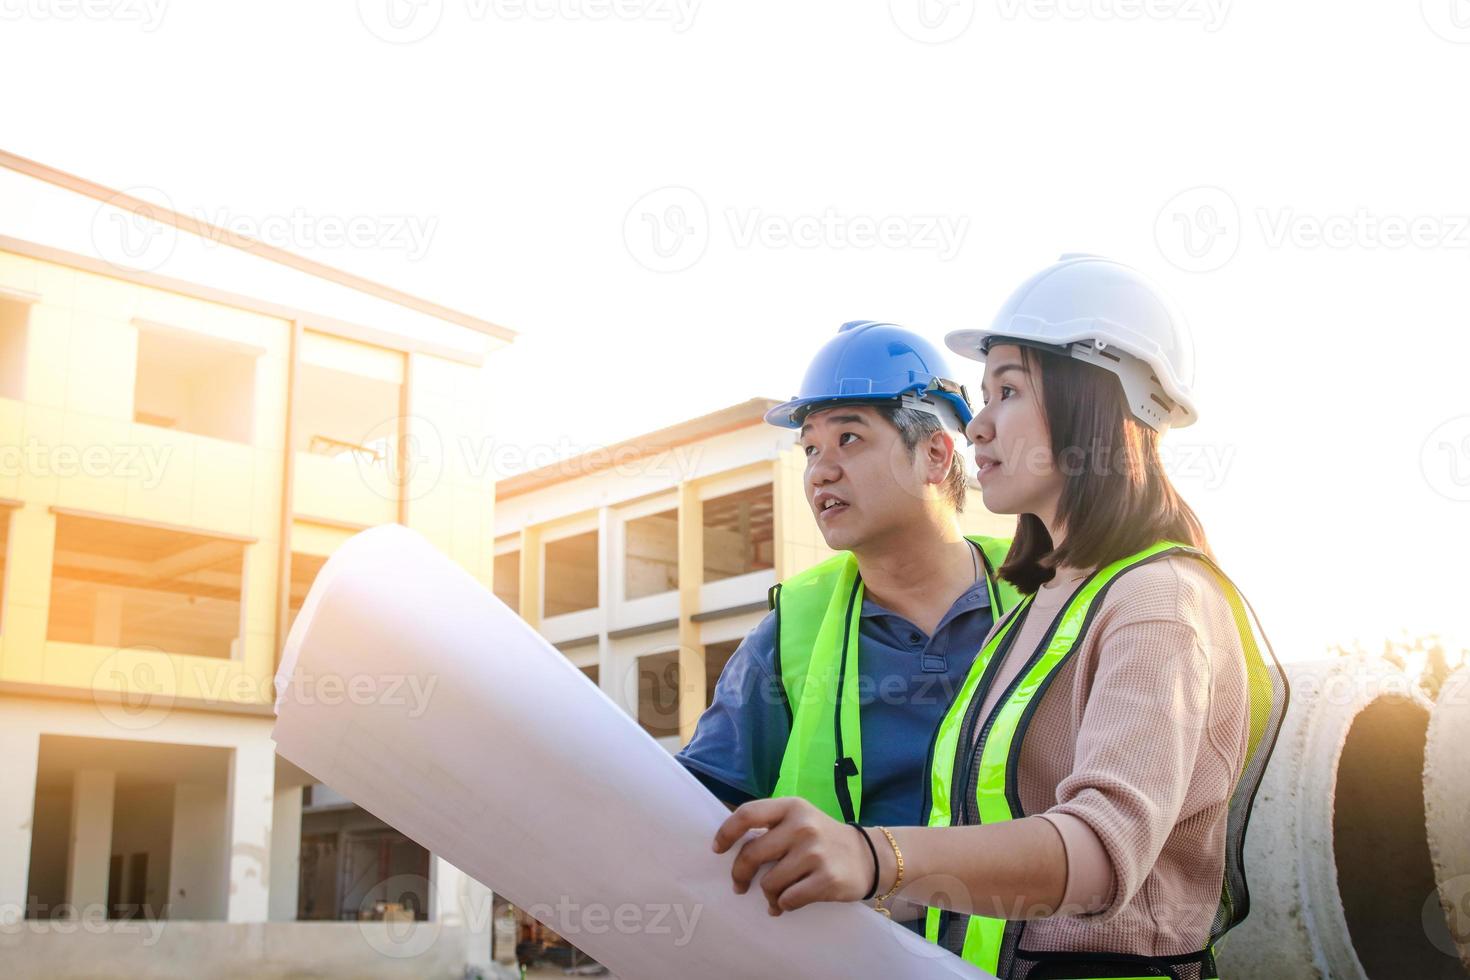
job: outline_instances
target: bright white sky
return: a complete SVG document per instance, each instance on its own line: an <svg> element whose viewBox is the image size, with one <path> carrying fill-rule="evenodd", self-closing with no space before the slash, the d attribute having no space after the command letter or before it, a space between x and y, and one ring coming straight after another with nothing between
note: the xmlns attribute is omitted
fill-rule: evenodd
<svg viewBox="0 0 1470 980"><path fill-rule="evenodd" d="M1177 483L1201 514L1222 561L1252 599L1284 658L1320 657L1327 642L1436 632L1467 643L1465 549L1470 529L1470 400L1464 380L1470 300L1470 211L1464 93L1470 89L1470 6L1463 0L1365 4L1207 0L742 0L370 0L331 4L133 0L0 0L0 146L113 187L156 187L179 211L272 231L299 215L281 245L514 328L522 337L498 358L501 437L539 462L758 396L792 394L809 355L847 318L893 319L930 335L986 322L1012 286L1065 251L1095 251L1154 273L1187 312L1196 332L1201 423L1168 436ZM310 229L366 217L369 241L324 248ZM974 385L980 365L964 362L960 378ZM880 241L863 225L893 219Z"/></svg>

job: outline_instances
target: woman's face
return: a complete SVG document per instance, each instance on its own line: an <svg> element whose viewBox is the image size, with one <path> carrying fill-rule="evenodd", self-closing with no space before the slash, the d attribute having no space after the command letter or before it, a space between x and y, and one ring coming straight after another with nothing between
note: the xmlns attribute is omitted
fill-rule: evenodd
<svg viewBox="0 0 1470 980"><path fill-rule="evenodd" d="M1065 479L1055 466L1044 411L1039 373L1028 373L1018 345L995 345L987 355L981 390L982 409L976 414L965 431L974 446L980 484L986 509L999 514L1034 513L1050 527Z"/></svg>

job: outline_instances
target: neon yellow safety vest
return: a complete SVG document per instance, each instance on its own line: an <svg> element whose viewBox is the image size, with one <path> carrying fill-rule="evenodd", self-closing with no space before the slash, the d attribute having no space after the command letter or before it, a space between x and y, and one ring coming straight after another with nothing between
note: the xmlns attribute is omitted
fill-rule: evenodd
<svg viewBox="0 0 1470 980"><path fill-rule="evenodd" d="M862 802L860 714L857 698L843 695L858 688L858 640L863 587L854 555L844 551L772 588L768 601L776 616L776 662L792 723L773 796L799 796L813 803L836 820L857 821ZM1011 545L1008 539L975 536L967 538L980 547L985 581L995 622L1019 600L1019 593L995 574Z"/></svg>
<svg viewBox="0 0 1470 980"><path fill-rule="evenodd" d="M1200 965L1200 977L1215 977L1214 944L1249 912L1242 854L1245 828L1251 804L1273 747L1290 694L1286 679L1244 596L1206 555L1188 546L1164 541L1097 570L1077 589L986 718L977 717L993 677L1017 635L1033 596L1023 598L982 649L937 732L926 776L929 798L928 827L998 823L1024 816L1017 787L1018 762L1026 729L1052 679L1078 646L1111 583L1130 569L1175 555L1188 555L1205 562L1224 588L1245 653L1250 710L1247 758L1231 800L1227 822L1225 871L1220 903L1204 950L1181 957L1158 958L1109 954L1018 954L1024 922L927 909L924 934L932 942L941 942L975 966L1003 978L1011 975L1017 961L1051 960L1047 977L1117 976L1116 968L1134 963L1140 976L1169 977L1185 962Z"/></svg>

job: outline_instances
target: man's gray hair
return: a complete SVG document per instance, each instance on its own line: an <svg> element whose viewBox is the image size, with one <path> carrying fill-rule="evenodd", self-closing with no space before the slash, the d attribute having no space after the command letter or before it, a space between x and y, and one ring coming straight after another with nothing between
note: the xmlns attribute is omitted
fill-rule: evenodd
<svg viewBox="0 0 1470 980"><path fill-rule="evenodd" d="M902 441L912 457L919 443L944 427L939 418L931 413L907 407L882 405L878 407L879 412L898 429ZM950 469L940 489L953 505L957 513L963 511L967 492L964 458L958 447L951 457Z"/></svg>

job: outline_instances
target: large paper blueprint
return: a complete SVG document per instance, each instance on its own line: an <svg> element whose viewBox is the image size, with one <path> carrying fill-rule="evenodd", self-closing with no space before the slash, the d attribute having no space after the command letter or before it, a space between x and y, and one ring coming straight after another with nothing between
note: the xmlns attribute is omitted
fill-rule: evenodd
<svg viewBox="0 0 1470 980"><path fill-rule="evenodd" d="M315 581L288 638L278 676L275 737L280 754L540 919L623 978L937 978L986 976L859 903L823 903L772 918L759 888L735 896L728 875L734 851L716 856L709 843L728 811L560 653L474 579L414 531L386 524L354 536L329 559Z"/></svg>

